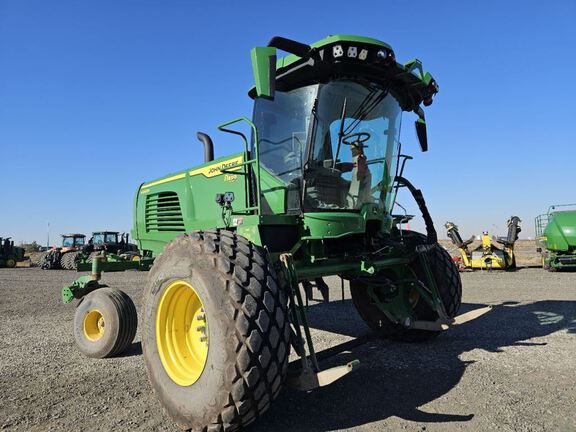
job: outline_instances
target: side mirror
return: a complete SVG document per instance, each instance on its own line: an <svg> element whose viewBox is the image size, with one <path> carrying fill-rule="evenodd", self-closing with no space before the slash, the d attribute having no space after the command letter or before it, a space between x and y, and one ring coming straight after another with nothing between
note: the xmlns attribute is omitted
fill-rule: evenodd
<svg viewBox="0 0 576 432"><path fill-rule="evenodd" d="M272 47L256 47L251 50L251 59L257 98L258 97L262 97L270 99L274 99L276 75L276 48Z"/></svg>
<svg viewBox="0 0 576 432"><path fill-rule="evenodd" d="M426 123L424 119L420 118L415 122L415 126L417 135L420 145L422 151L425 152L428 150L427 134Z"/></svg>

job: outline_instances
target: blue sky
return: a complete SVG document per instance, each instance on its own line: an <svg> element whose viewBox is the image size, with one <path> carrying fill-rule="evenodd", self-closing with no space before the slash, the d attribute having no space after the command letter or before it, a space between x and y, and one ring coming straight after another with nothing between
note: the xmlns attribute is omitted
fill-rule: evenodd
<svg viewBox="0 0 576 432"><path fill-rule="evenodd" d="M216 124L251 112L251 100L245 95L252 83L249 50L277 34L310 43L333 33L360 34L390 42L401 62L417 56L440 83L440 92L427 112L430 152L419 153L410 113L405 116L402 140L405 150L415 156L405 173L424 193L442 238L445 234L442 225L448 218L458 223L464 236L487 229L494 234L504 234L506 218L515 213L524 220L524 235L533 235L533 218L553 203L575 202L576 116L574 83L576 31L576 1L405 2L401 1L345 2L291 2L97 1L0 0L0 233L19 240L45 242L47 222L51 223L51 237L70 231L90 232L101 228L130 230L133 195L140 182L201 163L202 150L194 135L199 130L213 134L217 156L237 151L241 143L215 131Z"/></svg>

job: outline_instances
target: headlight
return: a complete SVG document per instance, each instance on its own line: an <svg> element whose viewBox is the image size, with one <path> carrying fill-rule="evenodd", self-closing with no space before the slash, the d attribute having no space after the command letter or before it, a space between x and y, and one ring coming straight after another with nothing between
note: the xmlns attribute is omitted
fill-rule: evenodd
<svg viewBox="0 0 576 432"><path fill-rule="evenodd" d="M335 45L333 48L333 57L336 58L341 57L344 55L344 51L341 45Z"/></svg>

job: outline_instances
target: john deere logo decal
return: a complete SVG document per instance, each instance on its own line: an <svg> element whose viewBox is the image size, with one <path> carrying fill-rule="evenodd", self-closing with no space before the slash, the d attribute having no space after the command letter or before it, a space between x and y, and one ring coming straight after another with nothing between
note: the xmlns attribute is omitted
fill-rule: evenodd
<svg viewBox="0 0 576 432"><path fill-rule="evenodd" d="M241 169L241 166L236 166L241 164L243 160L243 156L239 156L234 158L190 171L189 174L191 176L202 174L206 177L212 177L216 176L221 175L223 170L226 171L237 171Z"/></svg>

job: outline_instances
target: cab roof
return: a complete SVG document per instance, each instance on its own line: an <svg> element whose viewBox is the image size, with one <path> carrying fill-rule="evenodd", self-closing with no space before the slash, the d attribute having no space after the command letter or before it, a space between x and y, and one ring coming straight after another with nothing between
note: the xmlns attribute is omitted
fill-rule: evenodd
<svg viewBox="0 0 576 432"><path fill-rule="evenodd" d="M276 90L287 91L307 85L326 82L336 79L362 79L388 87L399 101L403 111L416 111L422 102L426 106L431 105L433 97L439 90L438 85L430 73L424 71L422 64L419 60L415 59L402 64L396 61L395 53L390 45L377 39L352 35L331 35L308 46L308 53L302 56L290 54L277 60L276 67ZM270 41L269 46L283 47L287 41L297 43L276 36ZM248 92L251 97L255 97L255 87Z"/></svg>

